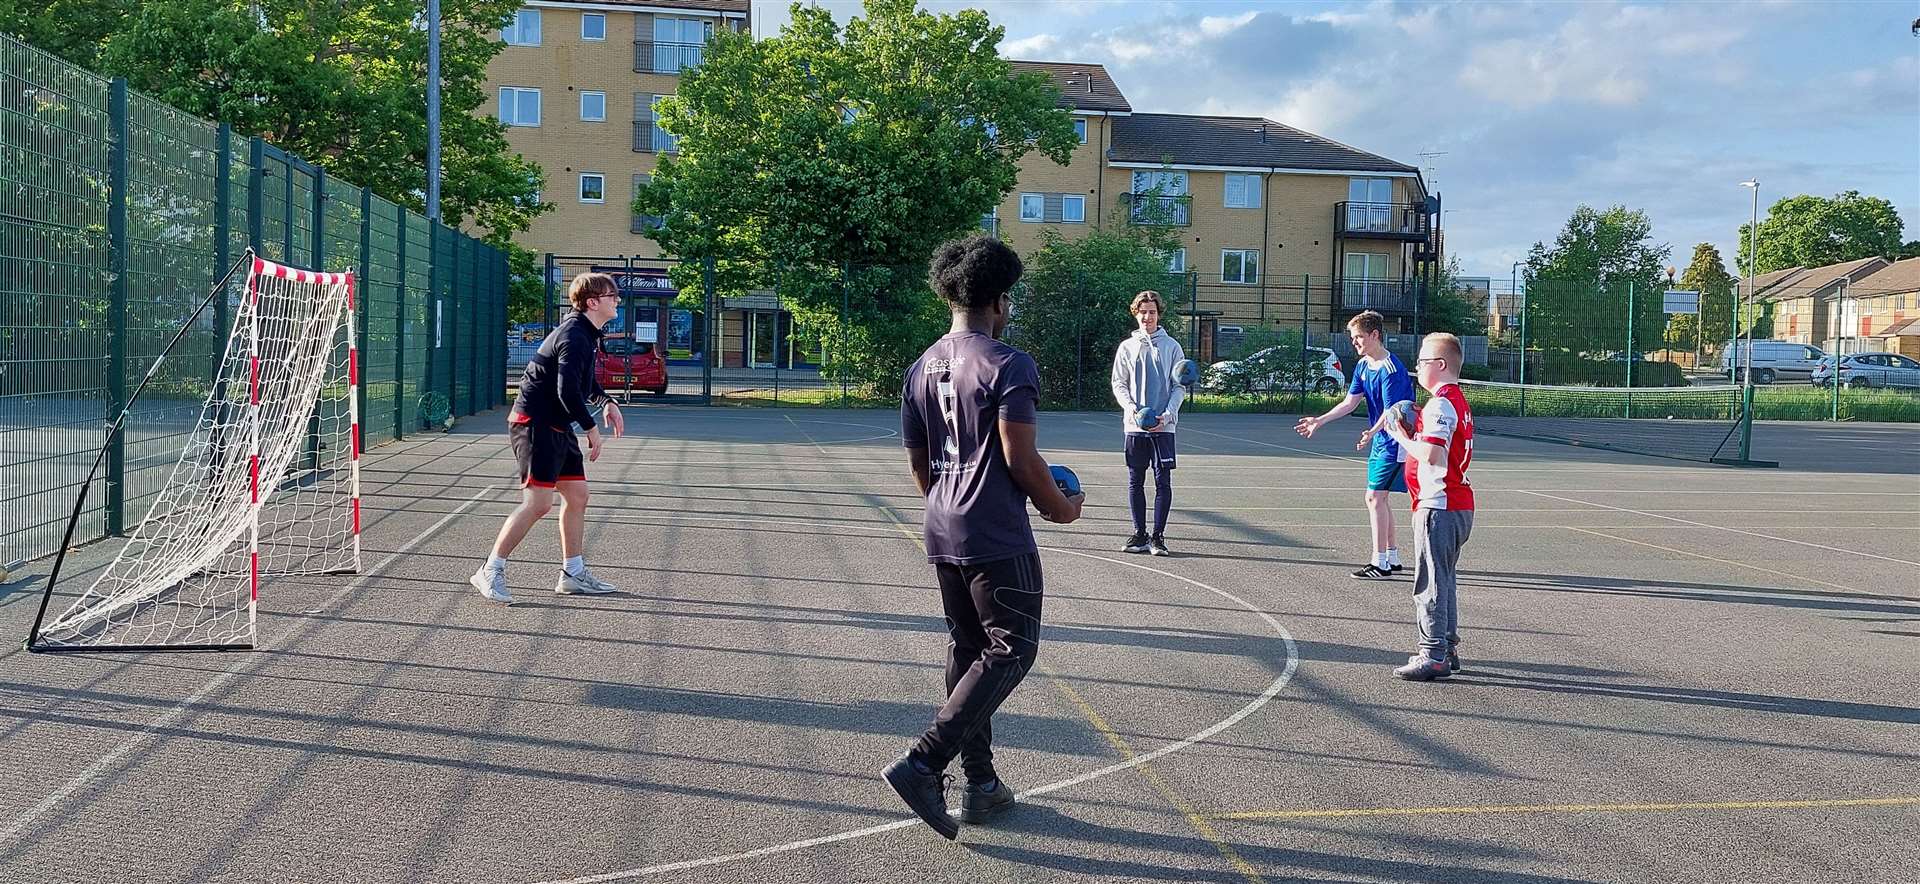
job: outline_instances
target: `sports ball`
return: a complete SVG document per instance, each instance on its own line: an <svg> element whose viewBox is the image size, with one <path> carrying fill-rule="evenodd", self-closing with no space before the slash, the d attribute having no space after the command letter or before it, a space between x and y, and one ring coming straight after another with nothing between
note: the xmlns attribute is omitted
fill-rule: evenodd
<svg viewBox="0 0 1920 884"><path fill-rule="evenodd" d="M1397 422L1410 431L1414 427L1415 413L1413 403L1406 401L1402 401L1389 408L1388 415L1391 419Z"/></svg>
<svg viewBox="0 0 1920 884"><path fill-rule="evenodd" d="M1173 381L1181 386L1191 388L1199 381L1199 369L1196 363L1189 359L1182 359L1173 365Z"/></svg>
<svg viewBox="0 0 1920 884"><path fill-rule="evenodd" d="M1151 407L1142 407L1136 415L1136 423L1140 429L1147 430L1155 426L1160 421L1160 414L1158 410Z"/></svg>
<svg viewBox="0 0 1920 884"><path fill-rule="evenodd" d="M1076 474L1070 468L1060 465L1050 465L1050 471L1053 479L1062 493L1070 497L1074 495L1083 493L1081 486Z"/></svg>

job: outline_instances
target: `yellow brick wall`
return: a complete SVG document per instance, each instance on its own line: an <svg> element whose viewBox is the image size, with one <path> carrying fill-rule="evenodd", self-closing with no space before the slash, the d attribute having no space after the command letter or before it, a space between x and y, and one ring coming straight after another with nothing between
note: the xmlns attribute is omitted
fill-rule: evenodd
<svg viewBox="0 0 1920 884"><path fill-rule="evenodd" d="M652 37L652 14L588 10L606 15L606 41L588 41L581 39L581 10L542 7L542 41L540 47L505 46L488 67L485 103L476 112L498 117L499 86L517 86L542 90L540 127L507 127L506 138L512 149L542 166L546 180L542 199L555 207L541 216L516 241L533 251L581 255L622 255L659 256L654 242L631 232L632 175L652 172L657 154L632 150L635 93L666 95L677 91L677 75L634 72L634 42L637 34ZM606 201L600 205L579 201L579 174L587 171L606 175ZM579 101L582 90L606 93L606 122L581 122Z"/></svg>
<svg viewBox="0 0 1920 884"><path fill-rule="evenodd" d="M1041 230L1053 229L1070 239L1079 237L1108 222L1117 198L1110 183L1101 176L1103 145L1111 145L1110 129L1112 117L1079 115L1088 122L1088 142L1077 147L1064 167L1041 153L1029 153L1020 161L1018 183L997 208L998 236L1018 252L1025 254L1039 247ZM1021 222L1019 210L1021 193L1059 193L1085 196L1085 221L1081 223Z"/></svg>

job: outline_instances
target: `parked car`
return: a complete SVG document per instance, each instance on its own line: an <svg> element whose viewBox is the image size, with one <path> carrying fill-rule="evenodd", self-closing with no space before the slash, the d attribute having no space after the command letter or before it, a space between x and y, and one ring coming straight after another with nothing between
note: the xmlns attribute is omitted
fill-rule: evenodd
<svg viewBox="0 0 1920 884"><path fill-rule="evenodd" d="M1202 389L1217 392L1256 392L1276 390L1299 390L1308 385L1316 392L1329 393L1345 389L1347 381L1338 358L1331 350L1315 347L1306 348L1307 359L1301 361L1295 347L1275 346L1258 351L1242 359L1215 362L1207 370L1201 384Z"/></svg>
<svg viewBox="0 0 1920 884"><path fill-rule="evenodd" d="M618 393L627 389L644 390L655 395L664 395L669 387L666 363L653 342L636 342L627 338L610 336L602 339L595 367L597 381L610 393Z"/></svg>
<svg viewBox="0 0 1920 884"><path fill-rule="evenodd" d="M1899 354L1874 352L1847 355L1839 358L1838 374L1842 385L1850 389L1886 387L1915 389L1920 387L1920 362ZM1833 383L1834 357L1825 357L1811 376L1812 383L1821 386L1829 386Z"/></svg>
<svg viewBox="0 0 1920 884"><path fill-rule="evenodd" d="M1734 341L1722 347L1718 370L1732 381L1742 380L1746 368L1745 353L1751 349L1751 370L1753 382L1757 384L1771 384L1780 381L1810 381L1814 371L1827 354L1818 347L1777 340Z"/></svg>

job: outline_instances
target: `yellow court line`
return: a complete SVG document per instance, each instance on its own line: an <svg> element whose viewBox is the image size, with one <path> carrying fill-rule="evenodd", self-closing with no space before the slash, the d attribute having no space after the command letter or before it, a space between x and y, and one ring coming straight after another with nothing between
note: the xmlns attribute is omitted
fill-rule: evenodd
<svg viewBox="0 0 1920 884"><path fill-rule="evenodd" d="M1800 575L1689 551L1573 526L1559 526L1568 530L1603 538L1651 548L1704 560L1733 566L1775 576L1782 576L1842 591L1853 592L1854 588Z"/></svg>
<svg viewBox="0 0 1920 884"><path fill-rule="evenodd" d="M1450 807L1246 811L1214 814L1212 818L1218 820L1263 820L1468 814L1569 813L1616 812L1661 812L1701 810L1789 809L1913 805L1920 804L1920 797L1888 797L1884 798L1761 801L1676 803L1523 805L1464 806Z"/></svg>
<svg viewBox="0 0 1920 884"><path fill-rule="evenodd" d="M1156 791L1182 814L1197 833L1214 846L1226 861L1251 884L1266 884L1253 866L1244 860L1194 805L1172 789L1150 763L1141 763L1136 768ZM1137 753L1105 720L1096 710L1055 672L1042 667L1055 686L1127 762L1135 759Z"/></svg>

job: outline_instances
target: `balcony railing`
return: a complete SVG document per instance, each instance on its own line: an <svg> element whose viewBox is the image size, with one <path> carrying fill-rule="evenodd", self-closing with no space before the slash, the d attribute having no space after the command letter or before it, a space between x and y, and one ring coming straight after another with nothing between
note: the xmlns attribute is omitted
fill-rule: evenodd
<svg viewBox="0 0 1920 884"><path fill-rule="evenodd" d="M1124 195L1130 222L1137 225L1166 226L1189 226L1191 222L1190 213L1190 196L1157 196L1129 193Z"/></svg>
<svg viewBox="0 0 1920 884"><path fill-rule="evenodd" d="M1336 285L1341 294L1343 308L1350 310L1370 309L1386 313L1412 313L1417 292L1412 281L1344 278L1336 281Z"/></svg>
<svg viewBox="0 0 1920 884"><path fill-rule="evenodd" d="M1335 205L1335 231L1345 236L1370 237L1418 241L1427 239L1431 228L1431 219L1418 204L1343 201Z"/></svg>
<svg viewBox="0 0 1920 884"><path fill-rule="evenodd" d="M643 120L634 122L633 147L634 152L673 153L677 152L677 137L662 129L656 121Z"/></svg>
<svg viewBox="0 0 1920 884"><path fill-rule="evenodd" d="M689 68L696 67L703 61L705 43L677 43L648 41L634 41L634 71L641 73L654 73L677 74Z"/></svg>

